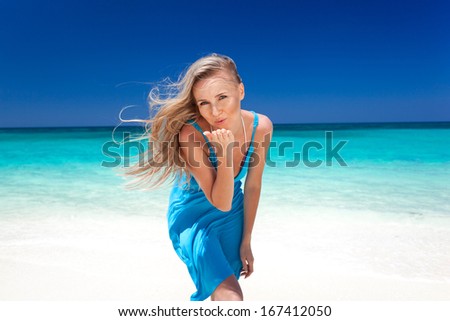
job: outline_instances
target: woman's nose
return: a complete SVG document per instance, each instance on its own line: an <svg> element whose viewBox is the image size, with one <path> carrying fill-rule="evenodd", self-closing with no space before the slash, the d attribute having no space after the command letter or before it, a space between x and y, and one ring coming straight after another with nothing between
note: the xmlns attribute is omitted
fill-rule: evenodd
<svg viewBox="0 0 450 321"><path fill-rule="evenodd" d="M216 104L212 104L212 112L213 116L218 116L220 113L220 111L217 105Z"/></svg>

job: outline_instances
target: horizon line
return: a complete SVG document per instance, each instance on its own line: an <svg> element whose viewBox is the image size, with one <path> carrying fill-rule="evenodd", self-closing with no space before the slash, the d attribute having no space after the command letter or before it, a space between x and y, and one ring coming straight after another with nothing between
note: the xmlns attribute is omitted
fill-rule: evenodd
<svg viewBox="0 0 450 321"><path fill-rule="evenodd" d="M373 125L380 124L378 125L387 124L442 124L449 123L450 125L450 120L446 121L395 121L373 122L331 122L293 123L273 123L273 126L285 126L308 125L369 125ZM90 125L84 126L80 125L60 126L33 126L11 127L0 127L0 129L66 129L73 128L71 129L82 128L109 128L132 127L144 127L144 125L132 125L121 124L117 125Z"/></svg>

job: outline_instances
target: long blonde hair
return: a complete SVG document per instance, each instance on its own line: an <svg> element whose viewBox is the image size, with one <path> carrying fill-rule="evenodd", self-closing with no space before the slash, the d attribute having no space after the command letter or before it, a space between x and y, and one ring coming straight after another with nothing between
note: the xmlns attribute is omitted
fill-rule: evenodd
<svg viewBox="0 0 450 321"><path fill-rule="evenodd" d="M206 79L223 70L229 71L237 83L241 84L242 80L238 73L236 65L230 57L213 53L199 59L189 66L185 73L181 73L176 83L161 84L152 88L148 96L150 114L156 111L154 117L144 120L145 126L145 133L136 140L148 139L148 151L139 154L139 162L125 169L124 174L135 178L125 186L129 189L150 189L161 186L166 181L173 181L185 172L188 182L190 179L190 175L180 154L179 145L179 133L182 127L191 119L198 120L199 112L192 92L193 87L199 80Z"/></svg>

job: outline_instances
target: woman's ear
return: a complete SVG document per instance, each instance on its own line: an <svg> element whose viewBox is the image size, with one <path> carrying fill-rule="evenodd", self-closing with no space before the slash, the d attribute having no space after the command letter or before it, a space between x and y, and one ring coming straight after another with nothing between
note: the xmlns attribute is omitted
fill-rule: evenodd
<svg viewBox="0 0 450 321"><path fill-rule="evenodd" d="M245 96L245 89L243 84L242 81L239 85L239 88L240 100L243 100Z"/></svg>

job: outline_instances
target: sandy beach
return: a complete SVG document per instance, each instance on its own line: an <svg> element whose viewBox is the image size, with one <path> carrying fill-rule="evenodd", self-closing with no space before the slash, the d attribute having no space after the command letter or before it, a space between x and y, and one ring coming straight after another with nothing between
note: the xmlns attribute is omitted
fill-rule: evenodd
<svg viewBox="0 0 450 321"><path fill-rule="evenodd" d="M0 230L0 300L149 300L153 301L188 300L191 293L195 290L185 267L175 254L168 239L164 220L137 216L95 219L49 216L45 219L24 222L13 218L3 221ZM253 249L255 257L255 273L249 278L240 281L246 300L450 300L450 280L443 276L450 265L442 266L444 270L436 272L435 277L419 278L413 276L412 269L402 277L389 275L389 271L379 268L380 273L367 272L363 255L349 262L339 261L339 254L350 249L335 247L335 256L323 256L320 247L328 248L333 245L323 236L338 227L331 223L317 235L313 222L300 230L291 224L283 224L285 231L268 231L271 224L267 215L261 215L253 239ZM356 229L349 228L345 231L346 237L360 238L360 246L368 246L368 238L373 240L374 236L364 239L356 232L361 226ZM390 264L397 264L396 257L390 257ZM384 225L383 236L391 234ZM374 248L372 252L383 251L385 247ZM342 236L335 239L337 245L343 240ZM442 264L448 263L448 259L443 257ZM383 256L391 256L387 250ZM304 244L309 238L312 243ZM442 246L449 248L448 242ZM353 250L359 248L348 246Z"/></svg>

